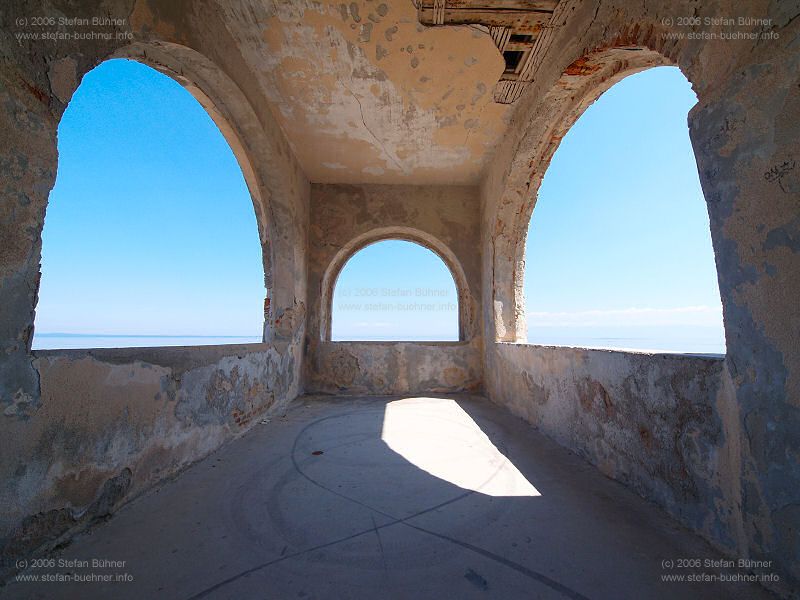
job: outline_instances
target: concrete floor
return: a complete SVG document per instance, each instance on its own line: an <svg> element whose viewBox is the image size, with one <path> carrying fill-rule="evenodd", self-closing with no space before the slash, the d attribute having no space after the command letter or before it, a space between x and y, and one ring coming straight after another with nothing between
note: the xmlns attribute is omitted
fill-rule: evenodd
<svg viewBox="0 0 800 600"><path fill-rule="evenodd" d="M680 527L654 507L503 410L478 397L439 397L392 400L373 398L303 398L285 416L260 425L172 480L134 501L53 556L55 561L104 559L125 562L113 568L82 566L27 570L24 574L60 573L113 574L133 581L64 583L13 583L0 590L2 598L226 599L467 598L687 598L771 598L753 583L662 583L663 573L717 572L721 569L674 570L662 568L662 560L721 558L709 546Z"/></svg>

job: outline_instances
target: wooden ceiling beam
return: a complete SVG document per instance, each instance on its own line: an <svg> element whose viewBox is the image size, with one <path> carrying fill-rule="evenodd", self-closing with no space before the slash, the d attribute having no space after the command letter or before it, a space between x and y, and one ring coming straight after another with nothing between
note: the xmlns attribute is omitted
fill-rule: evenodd
<svg viewBox="0 0 800 600"><path fill-rule="evenodd" d="M447 9L484 9L497 11L508 10L513 10L542 11L553 12L559 0L446 0L445 4ZM424 0L417 3L417 8L432 8L434 4L434 0Z"/></svg>
<svg viewBox="0 0 800 600"><path fill-rule="evenodd" d="M551 33L548 29L556 19L555 12L562 16L576 0L417 0L418 18L421 23L428 25L481 25L487 27L495 44L506 60L506 69L494 91L495 102L512 103L520 96L526 85L531 80L541 58L546 39L549 43Z"/></svg>

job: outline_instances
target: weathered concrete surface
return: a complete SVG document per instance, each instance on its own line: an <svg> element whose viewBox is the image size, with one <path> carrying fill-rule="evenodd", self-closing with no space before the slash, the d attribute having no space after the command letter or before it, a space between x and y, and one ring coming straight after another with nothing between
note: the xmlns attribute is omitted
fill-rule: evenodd
<svg viewBox="0 0 800 600"><path fill-rule="evenodd" d="M193 347L49 351L35 351L34 366L41 381L41 407L26 420L5 418L0 444L0 503L4 508L0 517L0 573L7 573L15 559L64 539L77 529L114 511L119 505L219 447L223 442L244 432L263 415L283 411L295 394L295 358L285 342L282 347L263 344Z"/></svg>
<svg viewBox="0 0 800 600"><path fill-rule="evenodd" d="M411 360L423 370L417 374L409 373L411 387L402 386L398 391L416 392L434 388L415 387L417 383L430 382L438 389L459 390L474 389L475 381L482 378L480 363L473 358L473 351L481 348L480 312L480 249L473 241L479 237L480 206L476 188L463 186L399 186L314 184L312 188L309 233L308 282L307 377L314 389L341 393L341 386L333 384L332 372L346 368L330 364L339 346L324 344L330 339L333 292L338 275L350 257L368 244L386 239L402 239L417 243L432 250L442 258L454 277L459 300L459 338L469 345L406 345L395 350L386 345L363 344L352 347L360 365L369 370L370 377L359 381L359 392L384 393L388 386L397 385L395 371L382 373L376 370L378 365L408 364ZM471 378L462 384L447 381L444 369L457 368L469 374ZM414 358L409 349L419 347L420 357Z"/></svg>
<svg viewBox="0 0 800 600"><path fill-rule="evenodd" d="M800 344L800 320L796 298L800 295L800 222L798 218L800 135L800 51L800 7L797 2L747 3L648 0L644 2L567 3L572 5L543 48L537 74L518 103L511 126L485 174L482 186L483 305L486 340L516 342L525 340L523 280L525 235L540 183L551 158L565 132L595 98L625 75L659 64L679 65L698 95L698 104L689 115L690 131L709 214L725 320L727 349L726 368L732 379L735 399L725 417L728 448L738 456L739 484L728 489L724 504L740 514L729 521L742 524L740 531L704 530L715 543L727 545L735 555L771 560L780 566L784 590L800 587ZM765 34L759 38L717 39L689 38L688 34L730 32ZM487 379L494 377L493 365L503 350L488 343L484 345ZM698 17L697 25L676 26L678 17ZM720 19L752 18L749 25L733 26ZM497 382L486 381L488 390L497 390ZM682 40L669 35L684 32Z"/></svg>
<svg viewBox="0 0 800 600"><path fill-rule="evenodd" d="M564 446L569 447L594 464L608 476L618 480L657 503L687 525L713 539L721 539L726 547L736 547L742 540L742 524L735 503L739 469L738 440L730 435L726 418L735 403L723 359L678 355L635 353L499 343L492 364L491 397Z"/></svg>
<svg viewBox="0 0 800 600"><path fill-rule="evenodd" d="M55 556L65 560L109 559L125 562L123 566L109 569L73 568L71 572L128 574L134 581L114 583L13 583L3 590L4 598L114 599L169 598L273 598L558 599L767 599L771 595L749 583L664 583L662 561L684 557L717 560L724 558L653 506L481 397L442 396L383 399L351 397L297 402L286 416L254 429L151 493L137 500ZM746 573L745 569L689 568L680 572ZM64 572L59 568L30 570L26 573Z"/></svg>
<svg viewBox="0 0 800 600"><path fill-rule="evenodd" d="M309 185L249 66L242 61L234 33L227 28L218 6L210 3L113 1L100 3L17 2L0 12L0 191L0 307L0 410L0 486L3 510L0 526L4 562L60 535L81 521L105 514L126 498L211 450L240 429L234 420L290 401L301 389L306 297L306 255ZM30 348L38 289L42 222L57 166L56 137L58 121L84 73L110 57L133 58L158 69L177 80L195 96L214 119L236 155L252 195L263 250L265 278L270 297L265 306L265 339L275 343L258 351L243 350L243 357L214 355L214 349L165 351L166 365L148 362L145 351L97 352L83 359L70 354L32 354ZM21 37L39 32L68 34L55 41ZM79 19L63 26L34 22L35 18ZM106 19L106 26L80 25L96 17Z"/></svg>
<svg viewBox="0 0 800 600"><path fill-rule="evenodd" d="M245 60L258 65L263 88L302 166L312 181L324 183L475 184L508 123L509 107L492 101L492 90L506 66L486 27L427 28L418 23L416 7L411 0L334 2L323 1L265 2L251 0L223 3L226 20L242 34L239 44Z"/></svg>
<svg viewBox="0 0 800 600"><path fill-rule="evenodd" d="M747 482L741 475L747 459L739 423L736 390L724 359L691 355L638 353L497 343L486 366L487 395L522 418L553 439L595 464L602 472L637 491L642 496L657 503L676 518L734 557L750 557L746 549L750 542L746 514L741 504ZM790 577L794 563L782 563L772 555L757 555L772 564L780 580L765 583L768 587L789 595L797 590ZM795 536L791 529L784 536Z"/></svg>
<svg viewBox="0 0 800 600"><path fill-rule="evenodd" d="M800 384L800 263L798 210L800 137L800 7L797 2L563 0L536 44L536 71L514 108L492 106L488 81L503 65L485 29L418 28L411 3L269 3L241 0L84 0L80 2L22 0L0 11L0 331L1 487L13 505L3 527L17 528L25 517L31 539L52 537L72 525L70 514L58 511L77 502L96 517L158 476L132 459L132 468L109 446L113 461L102 462L100 432L80 430L77 414L101 403L80 398L83 384L94 390L113 389L114 410L99 409L104 422L141 454L186 427L189 447L175 446L160 464L178 466L194 460L235 430L224 411L245 401L218 402L204 393L233 377L233 357L171 359L165 364L130 354L131 374L107 354L94 357L34 355L30 350L38 284L42 221L57 167L56 132L60 116L84 73L107 57L130 57L158 68L185 85L206 108L236 153L252 195L262 243L269 302L265 312L265 339L276 345L239 365L239 377L281 380L278 404L292 399L306 381L334 387L350 359L331 364L326 308L339 268L362 245L387 238L411 239L440 253L459 286L461 345L450 347L353 346L351 355L365 371L353 379L366 390L383 390L383 366L420 358L417 374L407 371L408 386L446 384L445 368L466 366L468 385L484 380L493 400L514 405L563 443L583 451L611 475L624 479L736 556L773 561L785 593L800 583ZM691 81L700 101L690 116L690 130L709 213L725 317L728 352L724 364L694 359L633 358L496 345L525 340L522 292L525 234L540 180L559 141L588 104L623 76L658 64L677 64ZM37 31L25 18L52 17L119 19L100 29L109 39L68 37L50 43L16 36ZM159 384L177 370L199 374L178 385L190 399L175 414L142 408L165 400ZM772 37L713 40L669 37L672 33L721 33L731 28L718 19L756 18L736 31ZM310 186L314 178L360 182L477 182L480 168L480 187L363 185ZM68 483L80 467L74 449L57 437L63 433L97 463L78 487ZM115 380L148 400L116 418L129 400ZM651 415L664 421L646 435L632 425ZM70 462L68 479L58 484L57 469L66 456ZM550 391L551 403L537 407L538 386ZM247 389L233 385L228 398L247 398ZM562 416L573 409L586 415L576 424ZM698 17L698 25L674 25L679 17ZM207 446L192 430L211 432ZM666 416L658 402L680 409ZM606 404L622 397L616 414ZM473 350L484 353L474 371ZM78 25L54 28L76 34ZM17 456L36 466L18 467Z"/></svg>
<svg viewBox="0 0 800 600"><path fill-rule="evenodd" d="M309 361L310 373L305 389L310 393L388 395L430 393L476 392L482 390L482 375L481 348L474 342L323 342L318 345L313 362Z"/></svg>

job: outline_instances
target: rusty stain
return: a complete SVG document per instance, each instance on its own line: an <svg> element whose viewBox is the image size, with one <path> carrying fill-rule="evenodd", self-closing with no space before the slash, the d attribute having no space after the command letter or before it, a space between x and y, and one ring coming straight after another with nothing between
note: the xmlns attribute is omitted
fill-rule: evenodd
<svg viewBox="0 0 800 600"><path fill-rule="evenodd" d="M588 57L584 56L576 60L567 67L564 72L564 75L573 76L582 76L589 75L596 72L603 67L601 64L592 64Z"/></svg>
<svg viewBox="0 0 800 600"><path fill-rule="evenodd" d="M19 76L16 77L30 93L41 103L45 105L49 105L49 95L41 89L35 86L26 80Z"/></svg>

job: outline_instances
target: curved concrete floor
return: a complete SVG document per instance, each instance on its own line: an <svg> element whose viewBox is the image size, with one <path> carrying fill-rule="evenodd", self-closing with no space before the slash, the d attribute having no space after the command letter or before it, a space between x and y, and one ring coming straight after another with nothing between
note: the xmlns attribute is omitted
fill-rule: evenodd
<svg viewBox="0 0 800 600"><path fill-rule="evenodd" d="M56 561L91 561L63 568L29 569L22 575L50 573L109 574L133 580L112 582L15 582L0 591L2 598L226 599L231 598L305 599L582 598L770 598L756 584L666 583L660 577L673 571L662 569L662 560L685 558L722 558L703 541L678 526L662 512L484 398L452 397L390 399L370 398L303 398L285 416L256 427L175 478L136 500L53 556ZM91 567L92 559L125 561L112 568ZM719 569L699 568L693 572L720 573Z"/></svg>

